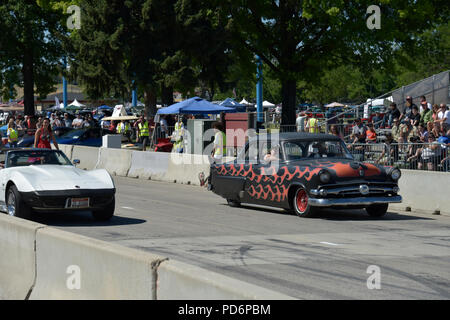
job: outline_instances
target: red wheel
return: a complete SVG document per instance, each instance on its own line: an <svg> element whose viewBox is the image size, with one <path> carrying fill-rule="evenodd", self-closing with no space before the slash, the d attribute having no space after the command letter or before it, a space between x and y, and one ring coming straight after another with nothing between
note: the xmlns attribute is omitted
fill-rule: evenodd
<svg viewBox="0 0 450 320"><path fill-rule="evenodd" d="M307 192L303 188L299 188L296 192L293 200L294 208L296 214L301 217L310 217L314 216L316 212L315 208L310 206L309 203L309 197Z"/></svg>
<svg viewBox="0 0 450 320"><path fill-rule="evenodd" d="M305 190L301 189L297 192L296 202L297 200L297 207L300 213L304 213L307 210L308 206L308 196Z"/></svg>

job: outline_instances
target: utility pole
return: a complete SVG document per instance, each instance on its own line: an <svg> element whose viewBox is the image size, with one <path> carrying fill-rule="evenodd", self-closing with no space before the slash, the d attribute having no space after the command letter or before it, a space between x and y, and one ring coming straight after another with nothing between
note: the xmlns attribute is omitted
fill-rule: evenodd
<svg viewBox="0 0 450 320"><path fill-rule="evenodd" d="M256 77L257 81L256 90L257 112L257 122L261 124L264 120L263 119L263 105L262 107L263 99L263 64L261 58L257 55L256 54L257 66L257 73Z"/></svg>
<svg viewBox="0 0 450 320"><path fill-rule="evenodd" d="M63 74L62 81L63 79L63 101L64 109L68 108L67 107L67 81ZM63 59L63 65L65 71L67 68L67 64L65 56Z"/></svg>

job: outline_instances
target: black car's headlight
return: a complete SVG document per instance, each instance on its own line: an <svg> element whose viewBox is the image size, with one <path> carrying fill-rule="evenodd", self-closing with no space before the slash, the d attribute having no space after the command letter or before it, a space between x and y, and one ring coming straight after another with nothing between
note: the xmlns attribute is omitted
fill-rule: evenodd
<svg viewBox="0 0 450 320"><path fill-rule="evenodd" d="M321 170L319 173L319 178L321 182L325 184L330 182L331 178L331 176L330 172L329 172L325 170Z"/></svg>
<svg viewBox="0 0 450 320"><path fill-rule="evenodd" d="M400 179L401 175L401 171L397 168L394 168L390 170L389 174L392 180L394 181L398 181Z"/></svg>

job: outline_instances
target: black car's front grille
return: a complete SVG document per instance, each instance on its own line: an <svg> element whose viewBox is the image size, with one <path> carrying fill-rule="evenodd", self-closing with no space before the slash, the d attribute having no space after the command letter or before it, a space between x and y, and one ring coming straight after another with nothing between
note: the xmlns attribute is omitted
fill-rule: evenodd
<svg viewBox="0 0 450 320"><path fill-rule="evenodd" d="M368 197L375 197L391 195L397 193L397 184L393 183L367 182L361 182L361 183L330 185L321 186L319 190L323 190L326 191L326 198L344 198L359 197L363 196ZM365 193L361 193L361 186L367 186L368 188Z"/></svg>

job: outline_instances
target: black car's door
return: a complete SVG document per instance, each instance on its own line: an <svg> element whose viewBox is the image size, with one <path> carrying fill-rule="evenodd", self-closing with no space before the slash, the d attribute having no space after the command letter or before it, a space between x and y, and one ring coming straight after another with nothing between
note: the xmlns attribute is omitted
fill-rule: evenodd
<svg viewBox="0 0 450 320"><path fill-rule="evenodd" d="M283 197L283 190L279 184L278 175L280 171L280 167L283 163L283 158L279 144L271 141L260 141L257 146L253 146L255 150L249 150L248 152L250 160L246 170L247 170L245 186L244 190L246 197L246 202L257 204L273 206L280 206L280 203Z"/></svg>

